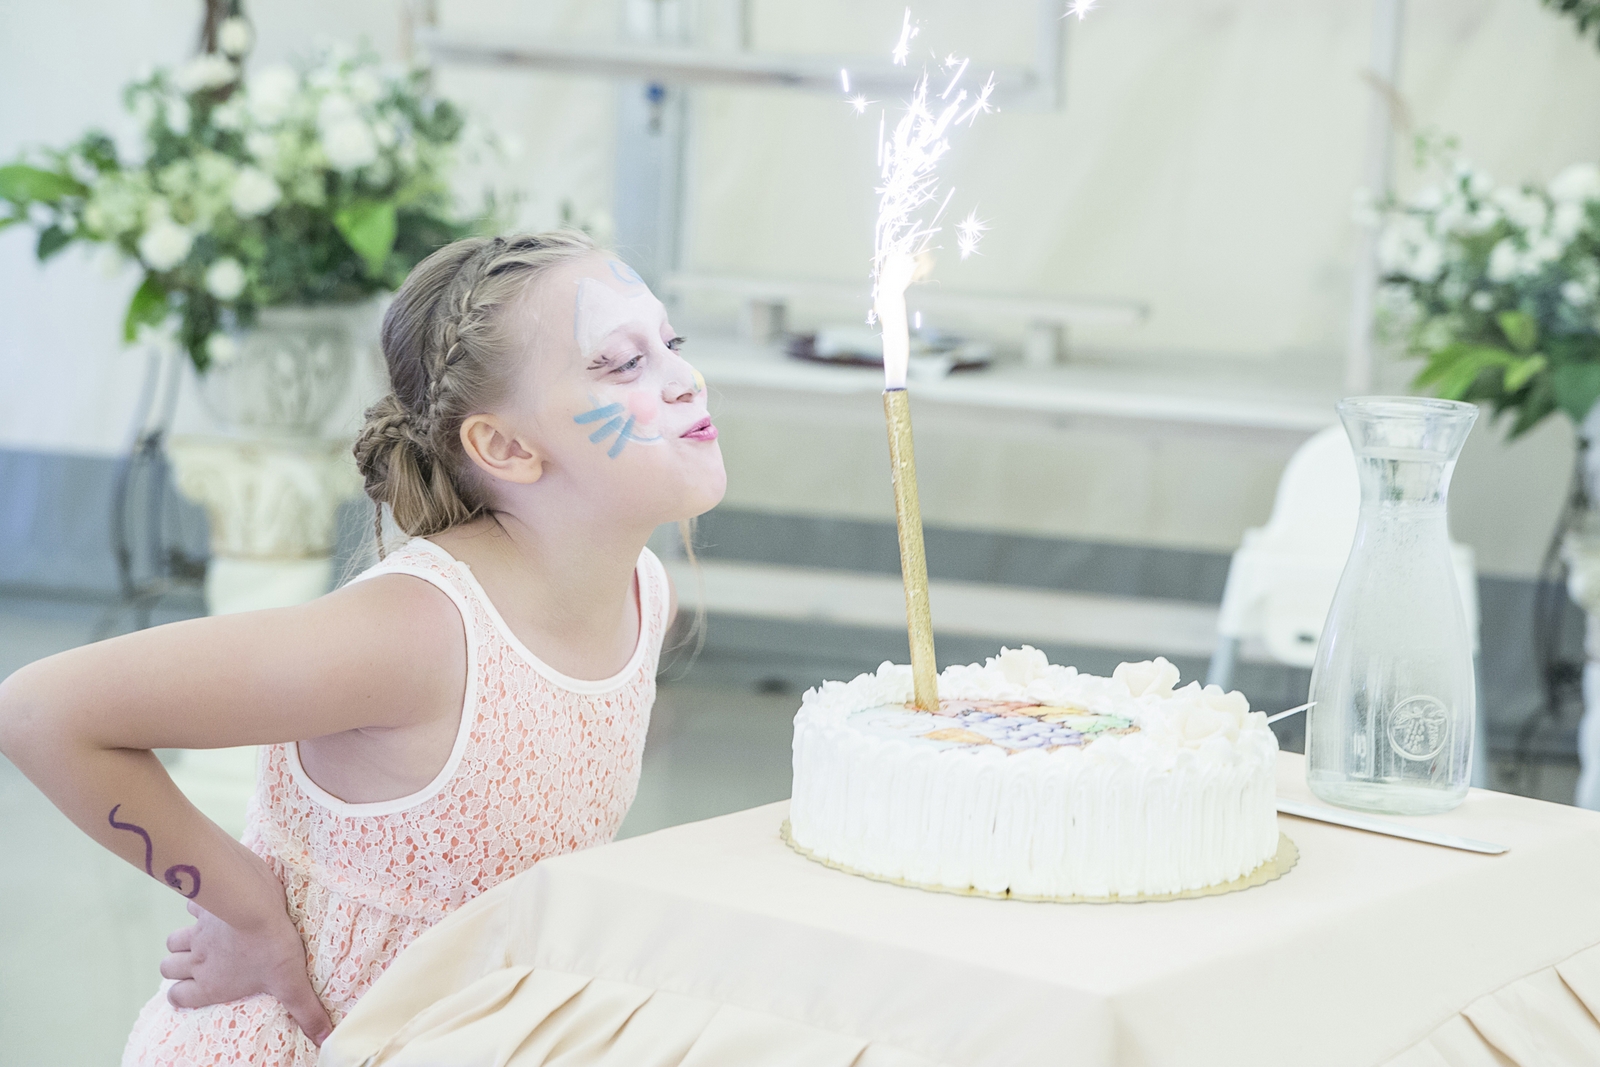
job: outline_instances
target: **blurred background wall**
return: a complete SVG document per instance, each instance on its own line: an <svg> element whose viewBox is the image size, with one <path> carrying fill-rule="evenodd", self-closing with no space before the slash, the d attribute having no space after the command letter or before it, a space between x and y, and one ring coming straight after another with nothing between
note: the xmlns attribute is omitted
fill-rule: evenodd
<svg viewBox="0 0 1600 1067"><path fill-rule="evenodd" d="M979 257L941 262L932 284L965 291L1140 301L1150 310L1140 325L1073 328L1069 371L1135 400L1146 389L1227 398L1246 409L1289 405L1312 419L1216 426L1162 418L918 408L925 516L944 546L933 555L934 574L1214 604L1241 532L1265 520L1283 464L1341 394L1358 229L1352 218L1373 83L1367 72L1375 4L1254 0L1110 0L1066 27L1061 107L1055 111L1006 108L961 132L946 178L991 226ZM116 451L124 446L143 362L117 340L134 273L105 271L76 247L40 269L23 226L0 234L0 586L103 593L113 576L103 521ZM874 124L834 97L762 89L695 88L688 99L681 256L683 270L864 284L870 247ZM1405 7L1394 175L1401 191L1420 184L1407 147L1414 133L1456 134L1464 152L1503 180L1544 181L1566 163L1600 153L1600 55L1535 0L1413 0ZM892 574L892 513L877 400L726 388L716 398L731 478L727 502L704 523L708 552L765 563L841 563ZM8 4L0 50L0 158L97 124L124 138L135 132L119 89L146 64L179 62L194 50L198 4L161 0L108 6L67 0L51 5ZM1513 445L1484 419L1466 447L1453 492L1453 536L1475 548L1483 586L1486 685L1508 722L1537 699L1529 652L1528 598L1573 460L1573 432L1557 417ZM522 190L521 226L626 213L630 159L618 155L618 98L640 87L587 76L442 65L439 86L523 148L501 179ZM744 34L759 52L883 57L898 30L899 3L750 0ZM249 7L258 34L254 68L305 52L317 39L363 40L391 59L405 53L403 6L391 0L286 1ZM622 3L439 0L442 31L612 42L639 11ZM964 51L981 64L1028 64L1037 28L1032 3L932 0L917 7L929 47ZM734 332L736 301L692 292L674 303L692 337ZM681 38L725 48L732 0L688 3ZM375 357L364 366L335 423L352 432L383 380ZM858 321L861 311L800 300L788 308L794 328ZM186 384L176 430L206 430L208 416ZM1412 370L1384 355L1375 387L1402 390ZM1003 350L1020 343L1020 323L982 322ZM761 638L789 650L808 639L781 629ZM349 505L352 538L365 522Z"/></svg>
<svg viewBox="0 0 1600 1067"><path fill-rule="evenodd" d="M1336 389L1346 338L1355 225L1351 221L1369 89L1363 77L1373 12L1369 3L1147 0L1106 4L1068 30L1062 110L991 115L962 136L947 178L993 225L980 257L941 266L938 283L963 289L1138 298L1151 307L1145 325L1075 331L1074 359L1141 362L1180 375L1264 379L1292 387ZM692 100L683 261L688 269L851 281L862 278L870 243L872 129L835 99L767 90L699 89ZM1411 129L1455 132L1466 153L1503 179L1541 180L1600 147L1600 56L1533 0L1412 0L1406 18L1400 89ZM134 276L106 276L77 249L40 270L23 231L0 235L0 446L10 451L107 457L121 445L142 365L117 343L117 324ZM129 135L132 122L117 102L121 86L145 63L178 61L192 50L197 16L187 0L106 5L9 5L0 50L0 155L95 124ZM1180 512L1118 499L1151 460L1144 427L1133 434L1066 434L1063 447L1089 451L1100 478L1043 480L1039 495L1071 494L1073 505L1042 521L1030 504L987 505L981 524L1069 536L1227 551L1245 526L1261 521L1285 442L1240 487L1225 457L1204 457L1213 474L1186 469ZM565 200L582 213L612 209L615 85L602 79L445 67L440 84L525 146L514 176L527 192L523 223L551 225ZM1486 424L1475 433L1458 477L1455 534L1476 547L1484 574L1531 575L1569 462L1570 433L1553 422L1508 450ZM898 3L768 3L752 4L751 43L760 50L880 55L895 32ZM402 19L395 2L289 3L255 6L258 66L301 52L319 35L368 42L385 55L399 55ZM959 48L987 63L1028 62L1034 25L1031 4L936 1L917 7L937 45ZM442 26L610 41L622 16L612 3L440 3ZM864 493L845 483L818 506L854 517L884 519L890 502L874 480ZM759 464L729 444L737 476L728 502L772 510ZM869 446L863 441L808 437L822 472ZM932 520L972 525L935 496ZM1415 182L1403 144L1395 172L1402 187ZM714 27L718 5L705 3L696 17ZM802 303L791 311L798 325L817 320ZM733 313L706 299L707 317Z"/></svg>

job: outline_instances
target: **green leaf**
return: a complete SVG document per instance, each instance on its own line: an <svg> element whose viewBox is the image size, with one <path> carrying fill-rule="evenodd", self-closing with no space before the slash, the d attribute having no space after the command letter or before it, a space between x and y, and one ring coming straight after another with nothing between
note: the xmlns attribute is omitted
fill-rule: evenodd
<svg viewBox="0 0 1600 1067"><path fill-rule="evenodd" d="M0 217L0 230L4 230L10 226L26 221L26 215L19 215Z"/></svg>
<svg viewBox="0 0 1600 1067"><path fill-rule="evenodd" d="M132 297L125 317L123 334L125 342L131 343L136 339L139 325L156 325L164 320L168 312L167 293L154 274L147 274L142 284Z"/></svg>
<svg viewBox="0 0 1600 1067"><path fill-rule="evenodd" d="M68 176L22 164L14 164L0 168L0 197L21 206L36 201L54 204L66 195L82 195L88 191L85 186Z"/></svg>
<svg viewBox="0 0 1600 1067"><path fill-rule="evenodd" d="M1573 363L1555 366L1551 375L1556 405L1571 418L1575 425L1581 425L1600 394L1600 363Z"/></svg>
<svg viewBox="0 0 1600 1067"><path fill-rule="evenodd" d="M1485 369L1497 366L1510 367L1516 359L1513 354L1502 349L1485 346L1453 345L1438 351L1412 382L1416 387L1432 386L1433 393L1447 399L1464 399Z"/></svg>
<svg viewBox="0 0 1600 1067"><path fill-rule="evenodd" d="M1523 354L1530 354L1534 349L1538 340L1538 321L1529 313L1517 311L1504 311L1497 316L1497 320L1505 336L1515 350Z"/></svg>
<svg viewBox="0 0 1600 1067"><path fill-rule="evenodd" d="M370 275L380 276L385 262L393 248L397 232L396 208L392 201L359 201L335 213L335 226L340 234L354 251L363 259Z"/></svg>
<svg viewBox="0 0 1600 1067"><path fill-rule="evenodd" d="M39 261L44 261L58 252L71 242L72 237L58 225L53 225L40 232L36 248L36 256Z"/></svg>
<svg viewBox="0 0 1600 1067"><path fill-rule="evenodd" d="M1506 392L1514 393L1520 390L1536 375L1546 367L1548 362L1543 355L1533 355L1517 361L1505 370L1503 382Z"/></svg>

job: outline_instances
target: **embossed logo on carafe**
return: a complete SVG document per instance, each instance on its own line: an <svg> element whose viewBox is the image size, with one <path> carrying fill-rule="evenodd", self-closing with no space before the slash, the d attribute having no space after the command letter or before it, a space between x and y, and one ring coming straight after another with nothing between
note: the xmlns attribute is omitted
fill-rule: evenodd
<svg viewBox="0 0 1600 1067"><path fill-rule="evenodd" d="M1403 758L1414 761L1430 760L1439 754L1445 744L1449 729L1449 716L1443 703L1431 696L1414 696L1396 705L1390 715L1387 730L1388 739L1393 750Z"/></svg>

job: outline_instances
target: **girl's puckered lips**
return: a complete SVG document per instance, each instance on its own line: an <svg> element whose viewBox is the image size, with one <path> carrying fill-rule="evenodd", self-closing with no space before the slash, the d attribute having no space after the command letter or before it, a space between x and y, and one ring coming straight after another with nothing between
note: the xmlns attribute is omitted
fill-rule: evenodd
<svg viewBox="0 0 1600 1067"><path fill-rule="evenodd" d="M706 441L715 440L718 435L718 431L708 416L699 421L681 436L686 439Z"/></svg>

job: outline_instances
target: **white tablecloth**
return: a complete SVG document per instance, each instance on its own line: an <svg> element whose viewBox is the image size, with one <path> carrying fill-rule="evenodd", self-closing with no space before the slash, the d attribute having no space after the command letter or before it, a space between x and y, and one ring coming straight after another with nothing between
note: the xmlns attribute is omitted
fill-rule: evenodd
<svg viewBox="0 0 1600 1067"><path fill-rule="evenodd" d="M1419 823L1512 846L1505 856L1474 855L1281 816L1279 825L1300 847L1300 864L1280 881L1239 893L1167 904L1055 905L968 898L885 885L824 868L793 853L778 838L787 805L775 804L547 861L461 909L405 951L325 1045L325 1067L511 1064L721 1065L1080 1065L1489 1067L1600 1064L1600 814L1477 790L1458 810ZM1308 799L1300 757L1281 756L1279 795Z"/></svg>

